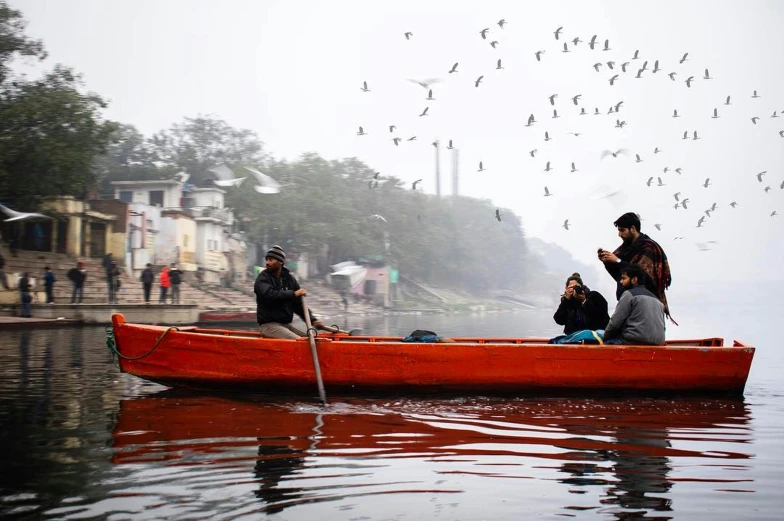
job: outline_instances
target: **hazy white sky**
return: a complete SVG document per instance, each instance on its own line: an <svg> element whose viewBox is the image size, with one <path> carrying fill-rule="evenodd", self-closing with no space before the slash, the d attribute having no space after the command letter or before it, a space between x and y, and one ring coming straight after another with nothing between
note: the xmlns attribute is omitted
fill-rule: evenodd
<svg viewBox="0 0 784 521"><path fill-rule="evenodd" d="M433 139L452 140L460 151L461 193L487 199L522 216L526 233L560 244L582 261L595 264L596 247L614 249L619 242L611 222L626 210L638 211L644 219L642 229L660 242L670 257L675 284L714 278L784 278L778 270L784 249L779 238L784 222L784 137L784 118L770 117L784 110L784 83L778 54L784 47L784 1L544 2L368 1L142 0L10 0L29 20L28 34L43 39L51 55L45 66L63 62L81 72L88 87L110 99L107 118L133 124L148 135L188 116L212 113L234 126L256 130L272 157L293 159L308 151L329 158L358 157L380 172L410 181L424 177L423 190L435 194ZM451 155L442 150L442 192L450 193ZM443 80L432 85L434 100L408 78ZM627 148L630 155L600 159L602 150ZM688 209L673 209L675 191L690 199ZM718 209L697 229L697 221L715 201ZM681 140L685 130L698 132L701 140ZM607 115L608 107L623 100L620 114ZM592 52L586 44L595 33L598 44ZM532 112L538 123L524 126ZM615 128L617 118L627 122L622 129ZM391 140L394 136L404 138L397 148ZM503 30L495 23L502 18L508 22ZM634 78L647 59L647 71ZM760 184L754 174L767 170ZM563 25L560 41L552 33ZM360 124L369 135L356 136ZM582 94L578 107L570 98ZM478 32L489 27L486 41ZM713 80L702 79L706 67ZM539 63L533 54L545 50ZM652 73L656 59L662 71ZM458 73L447 72L458 61ZM359 90L365 80L371 92ZM629 60L626 74L618 69ZM614 87L607 80L618 73ZM547 97L557 93L553 107ZM545 185L553 195L543 197ZM602 50L609 38L611 51ZM600 73L591 66L601 61ZM481 160L486 171L476 172ZM690 89L684 82L694 75ZM571 52L562 52L566 40ZM578 115L582 106L590 115Z"/></svg>

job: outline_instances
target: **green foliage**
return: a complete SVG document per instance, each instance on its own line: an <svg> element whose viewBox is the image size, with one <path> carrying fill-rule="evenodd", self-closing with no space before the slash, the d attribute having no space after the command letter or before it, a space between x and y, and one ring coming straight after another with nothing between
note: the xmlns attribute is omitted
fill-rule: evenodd
<svg viewBox="0 0 784 521"><path fill-rule="evenodd" d="M204 180L208 174L208 169L223 163L234 164L257 164L265 158L262 153L263 145L254 132L246 129L235 129L222 120L207 116L198 116L194 118L185 118L184 124L173 124L170 129L159 132L150 139L151 150L161 162L187 172L191 175L191 182L198 183Z"/></svg>
<svg viewBox="0 0 784 521"><path fill-rule="evenodd" d="M8 75L8 64L15 55L34 57L42 60L47 56L41 41L28 39L24 34L26 24L20 12L10 8L5 0L0 0L0 85L4 82Z"/></svg>
<svg viewBox="0 0 784 521"><path fill-rule="evenodd" d="M94 157L102 152L115 125L101 119L100 111L105 107L104 101L95 93L81 93L79 78L69 69L59 66L37 81L7 81L0 86L0 199L18 202L20 208L33 209L44 199L60 195L72 195L83 198L95 184L96 176L92 167Z"/></svg>

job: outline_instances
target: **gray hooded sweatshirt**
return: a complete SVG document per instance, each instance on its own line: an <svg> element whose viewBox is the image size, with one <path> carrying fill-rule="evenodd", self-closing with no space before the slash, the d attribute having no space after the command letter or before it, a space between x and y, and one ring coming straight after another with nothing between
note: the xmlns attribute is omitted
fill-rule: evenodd
<svg viewBox="0 0 784 521"><path fill-rule="evenodd" d="M621 296L615 310L604 333L604 340L619 339L626 344L636 344L663 345L665 341L665 320L664 307L660 300L644 286L639 286L626 290Z"/></svg>

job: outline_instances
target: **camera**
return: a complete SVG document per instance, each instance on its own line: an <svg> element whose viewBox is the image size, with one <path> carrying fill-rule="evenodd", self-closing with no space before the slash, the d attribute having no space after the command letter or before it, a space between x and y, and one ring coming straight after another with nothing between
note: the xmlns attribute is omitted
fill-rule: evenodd
<svg viewBox="0 0 784 521"><path fill-rule="evenodd" d="M580 285L575 285L573 288L574 293L577 294L583 294L584 290L582 286Z"/></svg>

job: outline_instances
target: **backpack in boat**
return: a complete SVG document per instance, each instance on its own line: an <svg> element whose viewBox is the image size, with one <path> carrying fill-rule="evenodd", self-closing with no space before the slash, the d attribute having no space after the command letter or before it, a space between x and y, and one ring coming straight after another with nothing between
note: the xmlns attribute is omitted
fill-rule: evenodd
<svg viewBox="0 0 784 521"><path fill-rule="evenodd" d="M415 330L407 337L403 338L402 342L419 343L437 343L441 340L441 336L434 332L425 330Z"/></svg>

